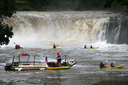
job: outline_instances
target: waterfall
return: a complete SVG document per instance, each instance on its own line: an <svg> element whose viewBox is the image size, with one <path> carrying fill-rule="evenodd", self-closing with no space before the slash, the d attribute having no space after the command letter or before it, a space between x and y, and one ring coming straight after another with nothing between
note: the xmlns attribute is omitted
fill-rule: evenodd
<svg viewBox="0 0 128 85"><path fill-rule="evenodd" d="M86 11L80 12L70 11L68 12L18 12L15 14L14 14L12 18L8 19L5 20L5 22L9 24L11 26L13 26L14 37L13 38L11 41L16 42L23 43L21 44L28 43L32 45L38 44L41 45L53 45L54 43L62 46L67 45L74 45L95 43L99 42L97 43L103 42L115 44L122 43L128 43L128 38L126 41L125 38L128 34L127 26L127 20L125 19L126 21L124 21L124 19L117 17L120 14L117 14L105 11Z"/></svg>
<svg viewBox="0 0 128 85"><path fill-rule="evenodd" d="M107 43L118 44L125 44L123 43L128 44L128 39L126 38L128 35L128 26L127 21L128 23L128 17L124 15L119 15L121 16L116 16L110 17L110 19L108 23L108 25L106 29L106 36L105 34L107 42Z"/></svg>

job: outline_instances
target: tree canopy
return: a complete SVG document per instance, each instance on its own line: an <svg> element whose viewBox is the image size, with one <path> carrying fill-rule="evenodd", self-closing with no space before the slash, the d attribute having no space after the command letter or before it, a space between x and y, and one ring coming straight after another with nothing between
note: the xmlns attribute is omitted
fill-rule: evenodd
<svg viewBox="0 0 128 85"><path fill-rule="evenodd" d="M128 10L128 0L104 0L105 2L104 7L107 8L111 8L111 7L114 2L118 4L123 7L124 5Z"/></svg>
<svg viewBox="0 0 128 85"><path fill-rule="evenodd" d="M15 11L16 13L16 9L15 0L0 0L0 45L5 45L3 44L7 45L8 44L10 40L8 39L12 38L13 34L12 29L13 31L13 27L8 25L7 23L6 25L3 21L4 18L7 18L12 16Z"/></svg>
<svg viewBox="0 0 128 85"><path fill-rule="evenodd" d="M92 10L107 10L104 8L111 8L111 10L117 11L124 10L128 9L128 0L16 0L16 4L18 12L19 11L68 11L72 10L77 11L75 10L79 11Z"/></svg>

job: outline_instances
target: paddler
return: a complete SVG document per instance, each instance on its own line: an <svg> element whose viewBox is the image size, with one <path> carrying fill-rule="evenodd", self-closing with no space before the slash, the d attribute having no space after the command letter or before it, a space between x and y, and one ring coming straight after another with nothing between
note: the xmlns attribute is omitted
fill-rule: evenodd
<svg viewBox="0 0 128 85"><path fill-rule="evenodd" d="M86 48L86 45L83 47Z"/></svg>
<svg viewBox="0 0 128 85"><path fill-rule="evenodd" d="M61 56L58 52L57 54L57 64L60 68L61 66Z"/></svg>
<svg viewBox="0 0 128 85"><path fill-rule="evenodd" d="M110 64L111 67L115 67L113 63Z"/></svg>
<svg viewBox="0 0 128 85"><path fill-rule="evenodd" d="M45 59L46 64L48 61L47 56Z"/></svg>
<svg viewBox="0 0 128 85"><path fill-rule="evenodd" d="M106 67L103 63L102 61L100 64L100 68L102 68Z"/></svg>
<svg viewBox="0 0 128 85"><path fill-rule="evenodd" d="M93 48L91 44L90 48Z"/></svg>
<svg viewBox="0 0 128 85"><path fill-rule="evenodd" d="M15 45L15 49L18 49L18 45Z"/></svg>
<svg viewBox="0 0 128 85"><path fill-rule="evenodd" d="M56 45L54 43L53 48L56 48Z"/></svg>
<svg viewBox="0 0 128 85"><path fill-rule="evenodd" d="M15 45L15 49L20 49L20 45Z"/></svg>

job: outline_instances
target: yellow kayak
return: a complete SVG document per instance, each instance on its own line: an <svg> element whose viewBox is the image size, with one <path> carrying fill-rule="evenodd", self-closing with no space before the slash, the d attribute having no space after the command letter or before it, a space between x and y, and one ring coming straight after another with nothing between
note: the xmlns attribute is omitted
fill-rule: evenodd
<svg viewBox="0 0 128 85"><path fill-rule="evenodd" d="M20 49L23 49L23 47L21 47L16 50Z"/></svg>
<svg viewBox="0 0 128 85"><path fill-rule="evenodd" d="M92 49L96 49L100 47L92 47L94 48L89 48Z"/></svg>
<svg viewBox="0 0 128 85"><path fill-rule="evenodd" d="M23 47L18 48L21 49L23 49Z"/></svg>
<svg viewBox="0 0 128 85"><path fill-rule="evenodd" d="M92 48L81 48L84 49L98 49L100 47L94 47Z"/></svg>
<svg viewBox="0 0 128 85"><path fill-rule="evenodd" d="M55 48L51 48L53 49L57 49L57 47Z"/></svg>
<svg viewBox="0 0 128 85"><path fill-rule="evenodd" d="M70 69L70 66L63 66L59 67L47 67L47 69L52 70L57 70L66 69Z"/></svg>
<svg viewBox="0 0 128 85"><path fill-rule="evenodd" d="M101 67L97 68L99 69L110 69L121 68L125 66L123 65L118 65L120 66L110 67L99 68Z"/></svg>

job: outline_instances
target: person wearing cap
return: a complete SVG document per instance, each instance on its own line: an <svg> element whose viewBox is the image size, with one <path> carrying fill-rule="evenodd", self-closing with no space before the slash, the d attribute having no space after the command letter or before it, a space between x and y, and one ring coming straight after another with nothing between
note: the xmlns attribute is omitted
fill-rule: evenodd
<svg viewBox="0 0 128 85"><path fill-rule="evenodd" d="M83 47L86 48L86 45Z"/></svg>
<svg viewBox="0 0 128 85"><path fill-rule="evenodd" d="M106 67L103 63L102 61L100 64L100 68L102 68Z"/></svg>
<svg viewBox="0 0 128 85"><path fill-rule="evenodd" d="M113 63L110 64L111 67L115 67Z"/></svg>
<svg viewBox="0 0 128 85"><path fill-rule="evenodd" d="M60 68L61 66L61 56L58 52L57 54L57 64Z"/></svg>
<svg viewBox="0 0 128 85"><path fill-rule="evenodd" d="M56 48L56 45L54 43L53 48Z"/></svg>

